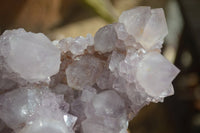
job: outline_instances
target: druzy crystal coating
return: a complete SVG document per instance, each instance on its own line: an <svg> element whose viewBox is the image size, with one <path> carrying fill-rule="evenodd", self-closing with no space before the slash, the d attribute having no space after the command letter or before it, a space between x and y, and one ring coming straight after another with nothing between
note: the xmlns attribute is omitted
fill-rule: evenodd
<svg viewBox="0 0 200 133"><path fill-rule="evenodd" d="M149 7L139 7L123 12L119 18L119 22L107 25L99 29L93 38L90 33L85 37L80 36L75 38L70 37L60 40L50 41L44 34L27 32L23 29L9 30L5 31L0 37L0 117L2 125L6 124L10 128L16 133L80 133L127 133L128 123L137 113L142 107L152 102L163 102L164 98L174 94L172 82L179 72L177 68L161 55L161 50L164 39L168 32L164 13L162 9L152 9Z"/></svg>

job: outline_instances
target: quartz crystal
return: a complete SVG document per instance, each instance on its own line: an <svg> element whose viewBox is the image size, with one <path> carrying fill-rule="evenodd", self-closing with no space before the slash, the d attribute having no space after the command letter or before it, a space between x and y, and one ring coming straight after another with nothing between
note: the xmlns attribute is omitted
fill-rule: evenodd
<svg viewBox="0 0 200 133"><path fill-rule="evenodd" d="M66 71L67 81L68 85L73 88L80 89L80 90L84 88L83 87L87 86L91 86L96 82L97 76L98 78L102 70L103 66L103 64L101 60L95 57L88 55L84 55L86 56L82 56L76 61L75 61L67 67Z"/></svg>
<svg viewBox="0 0 200 133"><path fill-rule="evenodd" d="M162 9L152 9L149 7L139 7L123 12L119 18L119 22L107 25L99 29L93 38L90 33L85 37L81 36L74 38L70 37L59 40L50 41L44 34L27 32L23 29L9 30L5 31L0 37L0 133L6 125L16 133L115 133L127 133L128 123L138 112L143 107L151 102L163 102L164 98L174 94L172 82L180 70L161 55L161 50L164 39L168 32L164 13Z"/></svg>
<svg viewBox="0 0 200 133"><path fill-rule="evenodd" d="M52 43L45 35L41 33L36 34L34 33L24 31L26 30L20 29L16 29L18 30L9 30L4 32L0 39L0 45L1 43L0 51L0 55L3 59L4 57L4 63L6 64L2 64L0 65L5 65L5 70L6 68L8 72L12 73L12 72L17 74L22 78L28 81L29 82L36 82L48 80L49 77L55 74L59 71L60 61L60 51L56 47L52 45Z"/></svg>

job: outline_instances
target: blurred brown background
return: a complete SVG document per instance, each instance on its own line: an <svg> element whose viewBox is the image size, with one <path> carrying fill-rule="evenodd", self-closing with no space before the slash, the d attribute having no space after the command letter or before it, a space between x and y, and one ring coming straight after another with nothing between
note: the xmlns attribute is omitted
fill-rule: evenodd
<svg viewBox="0 0 200 133"><path fill-rule="evenodd" d="M154 8L164 8L166 14L169 30L169 34L166 39L163 50L163 54L172 62L176 64L181 70L181 72L174 82L175 94L176 95L166 98L164 103L152 104L142 109L136 117L130 122L129 129L130 133L200 133L200 14L200 0L0 0L0 33L7 29L20 28L20 27L24 28L28 31L37 32L42 32L52 39L60 39L66 37L84 36L88 33L92 33L94 35L99 28L109 23L116 22L118 17L122 11L132 8L136 6L141 6L145 5ZM0 133L10 133L12 130L3 129Z"/></svg>

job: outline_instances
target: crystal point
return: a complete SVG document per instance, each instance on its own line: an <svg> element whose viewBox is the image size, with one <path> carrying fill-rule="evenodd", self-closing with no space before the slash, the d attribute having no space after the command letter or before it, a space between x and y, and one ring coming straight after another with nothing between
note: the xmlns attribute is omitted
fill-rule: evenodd
<svg viewBox="0 0 200 133"><path fill-rule="evenodd" d="M12 69L12 71L18 74L23 78L30 82L34 82L43 81L47 80L49 77L57 73L59 69L60 63L60 53L59 51L44 34L40 33L36 34L35 33L27 32L26 31L22 29L17 29L19 30L13 30L5 31L1 37L0 41L1 47L0 46L0 51L4 52L0 52L0 56L3 56L6 63L7 63L8 67Z"/></svg>
<svg viewBox="0 0 200 133"><path fill-rule="evenodd" d="M80 36L75 38L69 37L60 40L50 41L43 33L38 33L26 32L24 29L10 30L5 31L0 37L0 130L4 130L4 123L16 133L113 133L127 133L128 122L136 116L140 109L152 102L163 102L164 98L174 94L172 82L180 70L161 55L161 49L164 39L168 32L164 13L162 9L153 9L143 6L123 12L118 22L104 26L97 31L94 37L90 34L85 37Z"/></svg>
<svg viewBox="0 0 200 133"><path fill-rule="evenodd" d="M86 55L87 56L84 56L80 57L80 59L76 61L69 65L67 69L66 70L67 81L69 86L76 89L82 89L86 86L91 86L96 82L97 76L98 78L103 68L103 64L101 60L95 57Z"/></svg>
<svg viewBox="0 0 200 133"><path fill-rule="evenodd" d="M165 90L170 88L171 87L171 83L175 77L176 77L179 72L179 70L172 64L159 53L155 52L151 52L151 53L146 54L142 60L140 62L137 69L137 73L136 75L139 83L145 90L148 94L154 97L159 97ZM153 77L155 78L152 78Z"/></svg>

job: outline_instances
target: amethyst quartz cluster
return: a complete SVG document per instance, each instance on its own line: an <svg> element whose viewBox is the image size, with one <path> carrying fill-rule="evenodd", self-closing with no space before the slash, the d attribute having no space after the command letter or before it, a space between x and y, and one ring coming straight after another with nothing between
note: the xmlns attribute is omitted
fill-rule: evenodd
<svg viewBox="0 0 200 133"><path fill-rule="evenodd" d="M142 107L152 102L163 102L163 99L167 96L173 95L174 91L171 82L180 71L160 54L164 38L168 32L164 13L162 9L152 9L149 7L138 7L122 13L117 23L107 25L99 29L93 38L90 33L85 37L80 36L75 38L70 37L60 40L50 41L44 34L27 32L23 29L9 30L5 31L0 37L0 121L4 123L16 133L73 133L77 132L86 133L127 133L128 122L132 119ZM0 131L4 128L0 126Z"/></svg>

